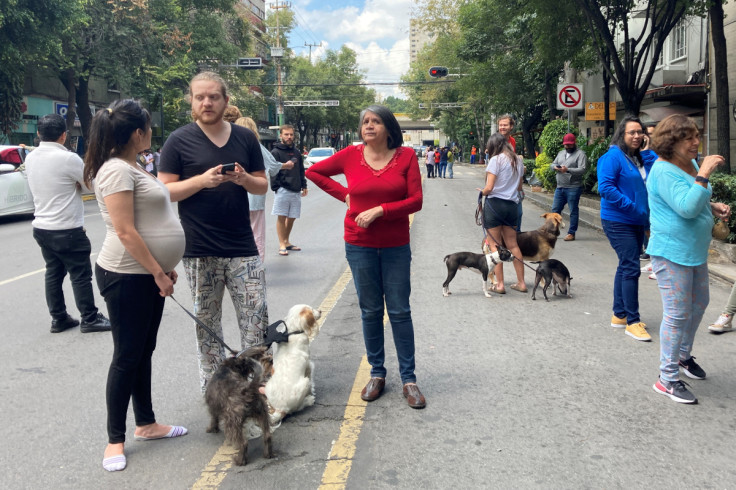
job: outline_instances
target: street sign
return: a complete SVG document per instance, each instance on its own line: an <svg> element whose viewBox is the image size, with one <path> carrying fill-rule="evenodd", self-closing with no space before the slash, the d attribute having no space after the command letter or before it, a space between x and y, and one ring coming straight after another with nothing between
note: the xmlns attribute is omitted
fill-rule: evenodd
<svg viewBox="0 0 736 490"><path fill-rule="evenodd" d="M330 107L339 106L339 100L301 100L299 101L284 101L283 104L286 107Z"/></svg>
<svg viewBox="0 0 736 490"><path fill-rule="evenodd" d="M558 84L557 91L557 109L562 110L579 110L583 109L583 84Z"/></svg>
<svg viewBox="0 0 736 490"><path fill-rule="evenodd" d="M586 102L585 105L585 117L586 121L591 121L604 120L605 114L605 104L602 102ZM616 102L609 102L609 120L615 120L616 116Z"/></svg>
<svg viewBox="0 0 736 490"><path fill-rule="evenodd" d="M253 58L239 58L237 62L237 67L241 69L259 69L263 68L262 59L259 57L255 57Z"/></svg>

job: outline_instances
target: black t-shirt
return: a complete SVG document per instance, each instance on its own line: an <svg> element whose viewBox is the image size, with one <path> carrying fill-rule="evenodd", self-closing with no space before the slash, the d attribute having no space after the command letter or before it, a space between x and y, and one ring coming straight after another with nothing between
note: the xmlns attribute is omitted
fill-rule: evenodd
<svg viewBox="0 0 736 490"><path fill-rule="evenodd" d="M186 239L185 257L250 257L258 254L250 223L247 191L243 187L231 182L225 182L214 188L206 188L179 202L178 209ZM264 171L263 158L258 140L251 131L243 127L231 124L231 136L223 147L217 147L194 122L176 130L170 135L161 152L159 172L179 175L181 180L186 180L220 164L237 162L248 172Z"/></svg>

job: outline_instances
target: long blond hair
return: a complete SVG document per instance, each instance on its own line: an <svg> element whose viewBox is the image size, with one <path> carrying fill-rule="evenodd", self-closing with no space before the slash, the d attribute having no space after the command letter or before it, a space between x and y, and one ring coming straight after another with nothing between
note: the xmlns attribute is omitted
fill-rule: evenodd
<svg viewBox="0 0 736 490"><path fill-rule="evenodd" d="M257 126L255 122L252 118L248 117L240 117L233 123L251 130L255 135L259 142L260 141L260 137Z"/></svg>

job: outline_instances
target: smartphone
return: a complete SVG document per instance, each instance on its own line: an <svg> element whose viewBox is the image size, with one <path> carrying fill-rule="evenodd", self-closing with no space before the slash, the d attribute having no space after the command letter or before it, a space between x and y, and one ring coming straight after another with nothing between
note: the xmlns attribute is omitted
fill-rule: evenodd
<svg viewBox="0 0 736 490"><path fill-rule="evenodd" d="M561 168L561 165L557 165L554 167L558 168Z"/></svg>
<svg viewBox="0 0 736 490"><path fill-rule="evenodd" d="M225 175L227 171L235 171L235 163L225 163L224 165L223 163L221 170L221 174Z"/></svg>

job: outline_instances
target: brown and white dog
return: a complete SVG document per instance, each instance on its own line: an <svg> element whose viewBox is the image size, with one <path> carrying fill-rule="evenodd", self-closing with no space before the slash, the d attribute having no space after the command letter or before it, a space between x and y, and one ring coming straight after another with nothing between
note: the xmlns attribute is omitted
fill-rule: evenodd
<svg viewBox="0 0 736 490"><path fill-rule="evenodd" d="M273 345L273 373L265 386L265 394L273 411L270 416L270 424L274 429L286 415L303 409L314 404L315 398L312 376L313 364L310 359L310 353L309 346L319 332L320 326L317 320L321 317L321 312L304 304L292 306L284 320L288 341Z"/></svg>
<svg viewBox="0 0 736 490"><path fill-rule="evenodd" d="M564 228L564 224L561 215L557 213L545 213L540 216L545 219L545 223L541 227L536 230L518 233L517 240L523 259L531 261L541 261L548 260L553 253L556 242L560 232L560 228ZM482 243L482 248L485 254L490 251L490 247L487 242L490 238L485 238Z"/></svg>

